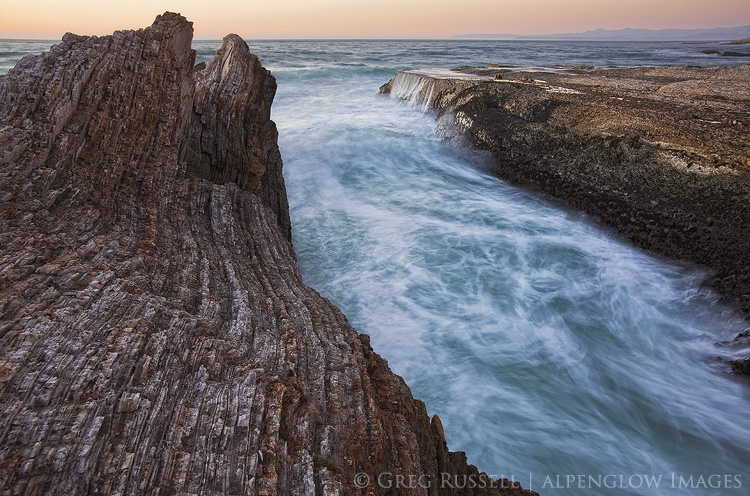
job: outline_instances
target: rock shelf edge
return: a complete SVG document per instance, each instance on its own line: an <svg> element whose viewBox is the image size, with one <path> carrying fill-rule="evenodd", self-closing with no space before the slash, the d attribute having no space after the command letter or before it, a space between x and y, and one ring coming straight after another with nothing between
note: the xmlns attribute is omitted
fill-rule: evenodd
<svg viewBox="0 0 750 496"><path fill-rule="evenodd" d="M643 67L620 69L597 69L589 67L514 67L491 64L485 67L463 67L456 69L415 69L400 71L379 91L435 111L440 133L466 138L473 146L492 153L491 175L545 193L597 218L640 247L662 255L700 264L711 271L705 282L750 319L750 110L750 65L705 68L691 67ZM742 357L750 343L750 331L739 329L735 342L719 343L732 356L731 367L737 373L750 374L750 358Z"/></svg>

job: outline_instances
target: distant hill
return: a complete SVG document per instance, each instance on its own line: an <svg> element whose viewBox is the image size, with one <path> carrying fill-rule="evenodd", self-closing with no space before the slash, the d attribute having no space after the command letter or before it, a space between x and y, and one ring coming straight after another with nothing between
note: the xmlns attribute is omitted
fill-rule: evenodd
<svg viewBox="0 0 750 496"><path fill-rule="evenodd" d="M739 26L730 28L688 29L636 29L628 28L616 30L597 29L579 33L542 34L536 35L492 34L468 34L453 36L452 39L486 39L509 40L566 40L619 41L729 41L736 40L750 36L750 26Z"/></svg>

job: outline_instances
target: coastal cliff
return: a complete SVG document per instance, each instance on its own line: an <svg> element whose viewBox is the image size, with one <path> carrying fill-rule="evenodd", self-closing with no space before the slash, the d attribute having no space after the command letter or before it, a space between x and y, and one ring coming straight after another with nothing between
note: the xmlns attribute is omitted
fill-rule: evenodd
<svg viewBox="0 0 750 496"><path fill-rule="evenodd" d="M706 283L750 316L750 130L750 66L705 68L666 67L596 70L589 68L512 68L495 65L482 68L465 67L454 70L408 70L400 72L379 91L436 111L440 128L447 136L463 136L473 145L492 153L490 174L548 194L600 219L639 246L664 255L702 264L712 271ZM736 371L750 373L750 360L739 360L732 365ZM740 335L735 346L741 347L748 337Z"/></svg>
<svg viewBox="0 0 750 496"><path fill-rule="evenodd" d="M303 283L295 262L275 124L268 118L276 81L237 35L227 36L215 58L204 67L194 67L192 24L177 14L165 13L149 28L99 37L68 35L46 55L26 57L0 81L0 404L0 493L5 494L410 494L535 494L509 483L488 484L461 453L448 452L439 418L430 419L422 402L412 398L409 388L370 347L368 336L358 334L335 306Z"/></svg>

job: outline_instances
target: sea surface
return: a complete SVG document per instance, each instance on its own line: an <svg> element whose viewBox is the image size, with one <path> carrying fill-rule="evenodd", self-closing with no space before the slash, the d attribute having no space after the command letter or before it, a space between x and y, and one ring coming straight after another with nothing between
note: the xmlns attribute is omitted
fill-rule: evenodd
<svg viewBox="0 0 750 496"><path fill-rule="evenodd" d="M442 420L450 449L465 451L470 462L491 475L511 478L545 495L746 495L750 486L750 383L730 375L718 357L731 358L735 351L721 344L749 326L734 310L718 303L718 296L699 286L706 273L696 267L643 252L582 214L563 207L554 200L505 183L482 172L487 156L445 141L436 130L433 114L376 93L399 69L495 64L530 66L740 65L750 59L700 54L700 50L750 51L750 47L679 43L480 41L249 41L251 48L278 79L278 90L272 114L277 123L293 226L293 241L305 281L341 308L358 331L370 334L374 348ZM0 40L0 73L6 73L24 54L46 51L53 42ZM221 42L195 41L199 61L209 59Z"/></svg>

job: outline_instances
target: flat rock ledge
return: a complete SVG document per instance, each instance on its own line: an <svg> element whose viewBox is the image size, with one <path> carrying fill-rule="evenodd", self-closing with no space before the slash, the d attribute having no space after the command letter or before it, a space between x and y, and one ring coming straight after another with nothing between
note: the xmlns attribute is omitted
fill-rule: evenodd
<svg viewBox="0 0 750 496"><path fill-rule="evenodd" d="M409 388L370 347L368 337L357 333L337 308L302 282L290 241L289 218L274 123L268 118L276 82L239 37L228 35L214 59L202 70L194 69L195 53L191 50L192 24L177 14L165 13L149 28L101 37L66 36L47 55L25 57L0 83L0 494L113 494L404 495L535 494L505 482L504 490L440 484L444 473L459 481L481 476L462 453L448 452L439 419L428 417L424 404L412 398ZM383 472L422 482L415 487L381 487L376 483Z"/></svg>
<svg viewBox="0 0 750 496"><path fill-rule="evenodd" d="M650 67L599 70L588 67L558 67L544 68L491 65L481 68L403 70L379 90L436 112L440 129L448 136L461 136L480 149L489 150L493 157L490 174L545 193L596 217L641 247L663 255L704 265L712 272L705 283L750 317L750 84L750 66L705 68L687 67ZM733 363L736 372L749 372L748 361L742 360ZM747 336L739 336L733 347L741 347Z"/></svg>

